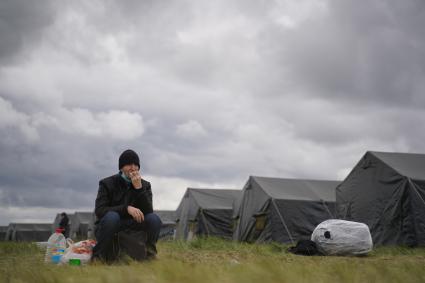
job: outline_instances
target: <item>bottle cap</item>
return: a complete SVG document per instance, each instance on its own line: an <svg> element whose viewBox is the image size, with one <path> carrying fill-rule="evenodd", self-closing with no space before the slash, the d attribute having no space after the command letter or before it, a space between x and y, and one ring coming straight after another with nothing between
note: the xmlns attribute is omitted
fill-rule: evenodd
<svg viewBox="0 0 425 283"><path fill-rule="evenodd" d="M81 260L79 259L69 259L69 265L72 265L77 266L81 265Z"/></svg>
<svg viewBox="0 0 425 283"><path fill-rule="evenodd" d="M54 231L57 233L61 233L65 230L62 228L58 228Z"/></svg>

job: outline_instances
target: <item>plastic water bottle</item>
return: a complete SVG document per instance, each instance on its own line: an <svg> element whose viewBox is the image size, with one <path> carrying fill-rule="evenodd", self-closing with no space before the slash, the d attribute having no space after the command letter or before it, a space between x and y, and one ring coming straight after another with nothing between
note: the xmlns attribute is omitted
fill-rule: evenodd
<svg viewBox="0 0 425 283"><path fill-rule="evenodd" d="M55 233L52 234L49 238L47 244L46 252L45 257L45 262L48 263L52 263L56 264L60 263L61 258L64 254L66 247L66 240L65 236L61 233L63 229L56 229Z"/></svg>

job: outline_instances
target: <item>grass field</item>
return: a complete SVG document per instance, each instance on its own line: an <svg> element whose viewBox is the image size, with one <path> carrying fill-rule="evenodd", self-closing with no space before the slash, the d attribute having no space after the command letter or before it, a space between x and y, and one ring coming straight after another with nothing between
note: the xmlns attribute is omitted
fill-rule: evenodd
<svg viewBox="0 0 425 283"><path fill-rule="evenodd" d="M43 264L43 252L35 244L23 243L0 242L0 282L74 282L78 283L87 282L222 282L258 282L262 283L269 282L419 282L425 282L425 248L419 248L413 249L397 247L376 249L367 257L323 257L319 256L311 257L297 256L286 252L287 246L277 244L257 245L230 242L212 238L208 239L199 239L189 243L181 242L159 242L159 254L157 260L140 263L128 260L112 265L99 264L83 266L58 266Z"/></svg>

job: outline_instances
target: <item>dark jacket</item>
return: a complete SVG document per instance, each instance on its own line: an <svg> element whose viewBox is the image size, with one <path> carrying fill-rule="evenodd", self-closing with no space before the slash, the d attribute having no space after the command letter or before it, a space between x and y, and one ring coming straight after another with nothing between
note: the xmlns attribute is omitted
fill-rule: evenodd
<svg viewBox="0 0 425 283"><path fill-rule="evenodd" d="M132 184L128 183L122 178L120 174L116 174L99 181L99 188L95 204L95 213L98 220L102 218L108 211L115 211L123 218L131 218L127 211L127 207L130 205L140 209L144 214L153 213L152 197L151 184L145 180L142 179L142 189L135 189Z"/></svg>
<svg viewBox="0 0 425 283"><path fill-rule="evenodd" d="M64 231L63 230L63 234L67 239L69 236L69 219L67 215L65 214L61 219L59 224L58 227L58 228L62 228Z"/></svg>
<svg viewBox="0 0 425 283"><path fill-rule="evenodd" d="M58 226L60 227L58 228L61 228L66 229L68 227L69 221L69 217L68 219L67 215L66 215L62 217Z"/></svg>

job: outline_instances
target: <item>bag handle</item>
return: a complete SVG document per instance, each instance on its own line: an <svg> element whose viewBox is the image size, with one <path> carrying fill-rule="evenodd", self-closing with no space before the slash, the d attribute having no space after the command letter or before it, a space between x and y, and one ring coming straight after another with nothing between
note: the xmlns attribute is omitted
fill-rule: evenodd
<svg viewBox="0 0 425 283"><path fill-rule="evenodd" d="M71 247L74 245L74 241L70 238L68 238L66 239L66 243L69 249Z"/></svg>

